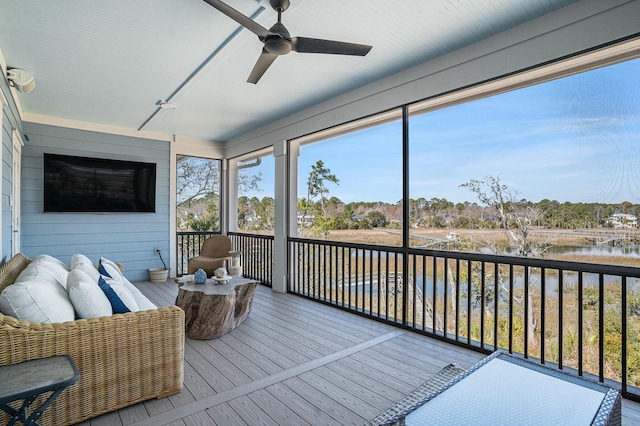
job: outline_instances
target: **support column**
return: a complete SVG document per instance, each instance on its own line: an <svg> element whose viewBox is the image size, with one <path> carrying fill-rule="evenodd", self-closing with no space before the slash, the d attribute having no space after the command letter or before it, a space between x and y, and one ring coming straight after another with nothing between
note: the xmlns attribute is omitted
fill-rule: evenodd
<svg viewBox="0 0 640 426"><path fill-rule="evenodd" d="M227 203L225 207L226 211L226 220L227 218L225 233L232 231L233 232L237 231L238 221L238 159L230 159L226 160L227 166L227 191L226 199Z"/></svg>
<svg viewBox="0 0 640 426"><path fill-rule="evenodd" d="M287 141L281 141L274 144L273 149L273 153L275 161L275 179L274 198L275 202L274 251L274 267L272 281L272 287L273 291L282 292L287 292L288 278L288 253L287 238L291 231L290 216L289 208L291 204L296 208L296 202L289 202L289 193L294 194L290 197L295 201L297 190L295 186L291 189L289 179L293 181L295 176L290 177L288 172L290 165L288 164L291 160L291 155L287 156ZM291 175L296 175L297 167L291 166ZM295 214L293 223L295 226Z"/></svg>

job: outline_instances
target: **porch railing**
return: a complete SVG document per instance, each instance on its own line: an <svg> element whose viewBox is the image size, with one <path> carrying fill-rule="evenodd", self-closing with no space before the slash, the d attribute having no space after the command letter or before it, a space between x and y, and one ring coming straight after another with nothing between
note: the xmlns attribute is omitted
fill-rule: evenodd
<svg viewBox="0 0 640 426"><path fill-rule="evenodd" d="M489 353L501 348L547 365L620 388L625 397L640 401L640 268L446 251L398 248L295 238L289 238L289 292L478 351Z"/></svg>
<svg viewBox="0 0 640 426"><path fill-rule="evenodd" d="M229 232L227 236L231 237L233 250L242 252L243 275L248 278L259 280L263 284L270 286L272 282L273 262L273 244L274 240L273 236L250 234L235 232ZM212 231L202 232L188 232L177 232L177 274L182 275L187 273L188 259L199 255L202 244L207 237L221 233Z"/></svg>
<svg viewBox="0 0 640 426"><path fill-rule="evenodd" d="M213 235L220 234L220 231L206 231L202 232L188 231L179 231L176 233L177 249L176 251L177 255L177 275L180 276L187 273L188 267L188 259L199 255L204 240Z"/></svg>
<svg viewBox="0 0 640 426"><path fill-rule="evenodd" d="M272 235L263 235L234 232L227 233L231 239L234 250L242 252L243 274L245 277L255 279L270 287L272 286L274 238Z"/></svg>

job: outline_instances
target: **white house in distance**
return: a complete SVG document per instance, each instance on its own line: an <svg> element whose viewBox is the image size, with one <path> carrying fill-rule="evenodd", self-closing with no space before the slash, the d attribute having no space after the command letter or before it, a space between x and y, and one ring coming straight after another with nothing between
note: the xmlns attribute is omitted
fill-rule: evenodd
<svg viewBox="0 0 640 426"><path fill-rule="evenodd" d="M614 228L637 228L638 220L636 216L634 215L622 213L616 213L608 218L608 222L613 225Z"/></svg>

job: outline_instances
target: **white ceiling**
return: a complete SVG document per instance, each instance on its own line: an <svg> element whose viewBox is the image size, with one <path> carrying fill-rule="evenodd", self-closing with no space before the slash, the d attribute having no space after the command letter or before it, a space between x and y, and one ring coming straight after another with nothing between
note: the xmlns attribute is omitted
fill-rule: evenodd
<svg viewBox="0 0 640 426"><path fill-rule="evenodd" d="M256 36L201 0L0 0L0 48L8 67L25 68L36 77L36 87L31 93L19 95L22 108L27 113L218 141L224 141L335 96L486 38L570 4L575 0L327 0L294 0L281 19L293 36L321 38L373 45L373 50L365 57L292 53L279 58L256 85L245 82L263 46ZM257 15L256 22L267 28L277 21L277 15L266 0L224 0L247 16ZM162 100L168 100L178 105L176 110L160 110L156 104Z"/></svg>

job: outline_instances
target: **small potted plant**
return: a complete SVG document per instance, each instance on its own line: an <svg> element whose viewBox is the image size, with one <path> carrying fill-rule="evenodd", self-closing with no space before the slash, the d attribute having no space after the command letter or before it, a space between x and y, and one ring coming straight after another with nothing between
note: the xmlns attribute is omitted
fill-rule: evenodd
<svg viewBox="0 0 640 426"><path fill-rule="evenodd" d="M159 257L164 267L151 268L149 269L150 281L155 283L166 282L168 278L168 275L170 268L168 268L165 262L162 257L160 247L155 250Z"/></svg>

